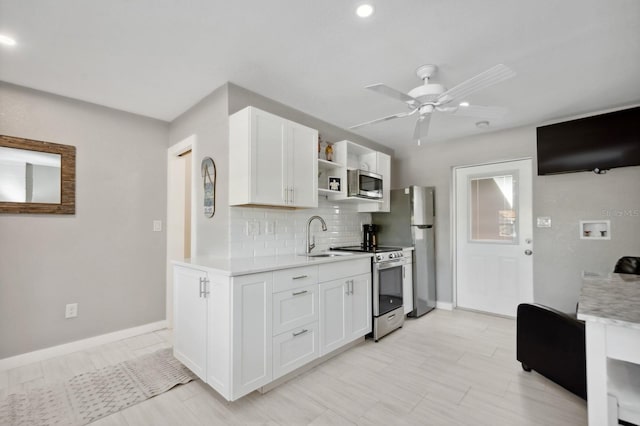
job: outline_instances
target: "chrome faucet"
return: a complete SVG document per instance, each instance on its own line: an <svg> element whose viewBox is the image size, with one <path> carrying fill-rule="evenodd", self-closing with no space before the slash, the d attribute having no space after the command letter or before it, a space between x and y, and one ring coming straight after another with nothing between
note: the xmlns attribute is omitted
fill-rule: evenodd
<svg viewBox="0 0 640 426"><path fill-rule="evenodd" d="M307 223L306 242L306 254L309 254L315 247L315 236L311 241L310 230L311 222L315 219L321 220L322 227L322 231L327 231L326 223L322 217L315 215L310 217Z"/></svg>

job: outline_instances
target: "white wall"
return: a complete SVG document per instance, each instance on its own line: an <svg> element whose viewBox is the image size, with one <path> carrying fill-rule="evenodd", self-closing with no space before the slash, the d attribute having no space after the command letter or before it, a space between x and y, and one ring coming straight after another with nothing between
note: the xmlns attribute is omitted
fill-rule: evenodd
<svg viewBox="0 0 640 426"><path fill-rule="evenodd" d="M76 146L76 215L0 214L0 359L31 351L162 320L165 316L165 233L152 231L152 220L165 218L167 123L0 82L0 133L20 137ZM65 304L79 302L78 318L64 319Z"/></svg>
<svg viewBox="0 0 640 426"><path fill-rule="evenodd" d="M640 189L640 166L610 170L608 174L598 176L592 173L579 173L549 176L533 176L533 216L551 216L553 225L550 229L534 228L534 296L536 301L568 312L574 310L581 286L580 271L608 272L612 270L616 259L624 255L640 255ZM403 150L396 149L396 158L392 165L395 189L413 184L436 186L437 297L439 301L452 302L452 270L451 223L450 219L452 167L528 157L535 159L536 147L536 127L530 126L433 144L426 143L421 148L410 144ZM585 241L579 239L578 222L582 219L600 219L609 218L612 222L612 241Z"/></svg>

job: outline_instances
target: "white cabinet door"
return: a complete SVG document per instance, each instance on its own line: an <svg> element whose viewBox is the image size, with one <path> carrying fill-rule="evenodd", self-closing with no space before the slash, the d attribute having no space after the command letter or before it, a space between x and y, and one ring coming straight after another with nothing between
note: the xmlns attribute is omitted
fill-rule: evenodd
<svg viewBox="0 0 640 426"><path fill-rule="evenodd" d="M272 381L272 273L267 273L247 275L233 278L233 300L232 304L233 314L233 343L232 347L233 379L232 399L236 399Z"/></svg>
<svg viewBox="0 0 640 426"><path fill-rule="evenodd" d="M371 302L372 286L370 274L364 274L350 278L350 292L348 299L348 310L347 317L348 331L347 340L351 341L372 331L372 311Z"/></svg>
<svg viewBox="0 0 640 426"><path fill-rule="evenodd" d="M349 288L347 278L323 283L319 284L320 292L320 354L323 355L337 349L347 342L347 330L348 294Z"/></svg>
<svg viewBox="0 0 640 426"><path fill-rule="evenodd" d="M204 296L202 278L207 279L207 273L203 271L175 266L174 271L174 356L199 377L206 381L207 349L207 300Z"/></svg>
<svg viewBox="0 0 640 426"><path fill-rule="evenodd" d="M287 151L290 156L287 160L289 167L289 180L290 196L289 203L296 207L317 207L318 203L317 183L318 177L317 147L318 139L318 133L316 130L290 122L288 122L286 126L288 130L288 136Z"/></svg>
<svg viewBox="0 0 640 426"><path fill-rule="evenodd" d="M409 313L413 310L413 266L411 263L403 266L403 301L404 311L405 315Z"/></svg>
<svg viewBox="0 0 640 426"><path fill-rule="evenodd" d="M286 192L288 184L287 168L288 164L286 156L287 152L285 144L285 129L283 119L253 108L253 115L251 119L251 171L252 199L255 204L285 205L288 196Z"/></svg>
<svg viewBox="0 0 640 426"><path fill-rule="evenodd" d="M229 162L232 166L229 171L229 205L242 205L251 204L296 207L317 207L317 153L318 131L252 107L248 107L231 115L229 121Z"/></svg>

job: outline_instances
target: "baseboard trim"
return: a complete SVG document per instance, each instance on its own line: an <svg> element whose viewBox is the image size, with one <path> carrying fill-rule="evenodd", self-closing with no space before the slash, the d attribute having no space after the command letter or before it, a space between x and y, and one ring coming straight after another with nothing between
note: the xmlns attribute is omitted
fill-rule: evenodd
<svg viewBox="0 0 640 426"><path fill-rule="evenodd" d="M166 328L168 324L166 320L156 322L147 324L140 326L79 340L64 344L30 352L6 358L0 360L0 371L6 370L18 367L83 350L124 339L148 333Z"/></svg>
<svg viewBox="0 0 640 426"><path fill-rule="evenodd" d="M453 310L453 304L448 302L443 302L437 301L436 304L436 309L441 309L451 311Z"/></svg>

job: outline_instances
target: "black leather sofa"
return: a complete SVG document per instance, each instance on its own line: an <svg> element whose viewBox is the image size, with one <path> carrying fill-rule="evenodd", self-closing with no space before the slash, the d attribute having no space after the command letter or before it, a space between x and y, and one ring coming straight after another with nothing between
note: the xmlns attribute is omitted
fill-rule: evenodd
<svg viewBox="0 0 640 426"><path fill-rule="evenodd" d="M522 368L526 371L534 370L575 394L586 400L587 396L586 387L586 365L585 324L570 315L539 304L519 304L517 311L517 360L522 363Z"/></svg>

